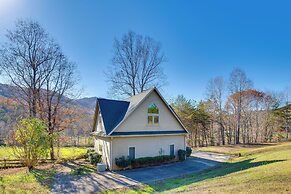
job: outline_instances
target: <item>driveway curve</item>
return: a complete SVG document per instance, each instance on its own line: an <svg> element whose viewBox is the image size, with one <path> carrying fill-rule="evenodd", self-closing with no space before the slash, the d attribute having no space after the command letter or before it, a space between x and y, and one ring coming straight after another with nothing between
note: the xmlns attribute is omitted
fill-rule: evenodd
<svg viewBox="0 0 291 194"><path fill-rule="evenodd" d="M102 191L111 189L115 189L132 186L175 177L193 173L202 171L215 166L229 159L230 157L225 155L207 152L194 151L190 158L183 162L179 162L158 166L143 168L135 169L124 171L109 172L99 173L93 173L88 175L78 176L73 176L66 173L58 173L52 186L52 193L94 193Z"/></svg>

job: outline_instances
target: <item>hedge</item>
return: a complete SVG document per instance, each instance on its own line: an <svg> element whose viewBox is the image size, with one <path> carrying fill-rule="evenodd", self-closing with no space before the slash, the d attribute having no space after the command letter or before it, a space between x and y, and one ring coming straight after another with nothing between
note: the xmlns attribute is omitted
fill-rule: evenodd
<svg viewBox="0 0 291 194"><path fill-rule="evenodd" d="M131 160L131 163L133 167L145 166L158 164L173 160L175 157L176 156L164 155L160 155L162 156L148 157L144 157Z"/></svg>
<svg viewBox="0 0 291 194"><path fill-rule="evenodd" d="M123 156L115 159L115 163L118 167L123 168L125 168L131 165L134 168L145 166L149 166L158 164L162 164L162 163L170 161L176 158L174 157L176 156L164 155L160 155L162 156L148 157L144 157L130 160L127 156L127 158Z"/></svg>
<svg viewBox="0 0 291 194"><path fill-rule="evenodd" d="M131 159L130 161L129 157L126 158L123 156L119 158L115 158L115 163L118 167L122 168L126 168L127 167L131 164Z"/></svg>

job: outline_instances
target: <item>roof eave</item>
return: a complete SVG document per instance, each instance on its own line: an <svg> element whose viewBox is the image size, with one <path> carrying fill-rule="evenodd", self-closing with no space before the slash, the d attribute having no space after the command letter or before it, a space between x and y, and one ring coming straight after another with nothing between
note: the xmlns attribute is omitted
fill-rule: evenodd
<svg viewBox="0 0 291 194"><path fill-rule="evenodd" d="M151 134L135 135L111 135L107 137L146 137L161 136L175 136L188 135L188 133L177 133L175 134Z"/></svg>

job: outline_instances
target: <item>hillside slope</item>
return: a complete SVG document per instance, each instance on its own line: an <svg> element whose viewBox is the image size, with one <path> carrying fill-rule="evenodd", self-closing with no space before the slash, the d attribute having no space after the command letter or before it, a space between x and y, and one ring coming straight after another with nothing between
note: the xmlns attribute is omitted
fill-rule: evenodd
<svg viewBox="0 0 291 194"><path fill-rule="evenodd" d="M248 153L244 148L242 157L232 159L232 160L227 163L210 170L188 176L152 183L147 186L136 189L123 191L113 191L120 193L152 193L156 192L175 193L291 193L291 142L285 143L274 145L268 145L252 149ZM226 152L227 148L223 147L223 152Z"/></svg>
<svg viewBox="0 0 291 194"><path fill-rule="evenodd" d="M12 99L18 96L19 96L19 89L14 86L8 85L9 84L4 84L0 83L0 96L10 99ZM75 99L77 100L72 100L73 103L81 108L87 109L94 110L97 98L98 97L83 97L85 98Z"/></svg>
<svg viewBox="0 0 291 194"><path fill-rule="evenodd" d="M13 86L6 84L0 84L0 140L5 139L11 134L14 125L16 121L20 116L24 116L23 108L19 102L15 99L20 95L19 89ZM76 125L77 130L69 130L71 129L66 130L67 135L74 136L77 134L84 134L88 135L91 131L91 125L94 121L92 120L96 102L97 97L93 97L89 98L82 98L71 101L69 108L73 111L75 108L77 113L81 115L75 122L75 127Z"/></svg>

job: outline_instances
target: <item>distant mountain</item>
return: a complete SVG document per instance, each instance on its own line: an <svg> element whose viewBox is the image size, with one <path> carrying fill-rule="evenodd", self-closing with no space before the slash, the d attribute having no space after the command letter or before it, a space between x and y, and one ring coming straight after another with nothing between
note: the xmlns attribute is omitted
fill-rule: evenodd
<svg viewBox="0 0 291 194"><path fill-rule="evenodd" d="M0 82L0 96L2 96L8 98L13 98L17 96L17 88L14 86L13 86L6 84L1 84Z"/></svg>
<svg viewBox="0 0 291 194"><path fill-rule="evenodd" d="M0 82L0 96L10 99L16 98L18 94L19 96L18 90L19 89L14 86L13 86L6 84L1 84ZM97 98L98 97L84 97L86 98L82 98L75 100L74 99L75 104L80 107L83 108L90 110L91 111L89 112L94 111Z"/></svg>
<svg viewBox="0 0 291 194"><path fill-rule="evenodd" d="M15 99L20 93L17 87L6 84L0 84L0 140L5 137L6 139L10 133L17 119L22 113L22 108L19 104ZM75 121L75 125L79 130L65 130L66 135L74 133L84 135L88 135L91 130L91 123L93 123L92 119L94 114L97 97L87 97L85 98L81 98L76 100L72 100L72 104L67 107L76 107L79 114L81 115L79 119Z"/></svg>
<svg viewBox="0 0 291 194"><path fill-rule="evenodd" d="M97 97L84 97L86 98L81 98L76 100L75 102L80 106L94 111L96 104Z"/></svg>

